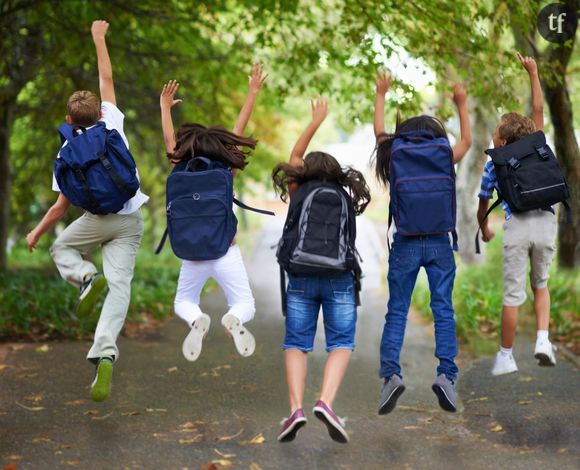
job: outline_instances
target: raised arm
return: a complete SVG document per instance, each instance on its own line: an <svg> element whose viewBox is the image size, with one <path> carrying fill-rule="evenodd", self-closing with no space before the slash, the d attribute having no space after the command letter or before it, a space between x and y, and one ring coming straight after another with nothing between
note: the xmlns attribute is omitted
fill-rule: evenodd
<svg viewBox="0 0 580 470"><path fill-rule="evenodd" d="M268 76L263 74L263 64L253 64L251 74L249 77L249 86L248 93L233 129L233 134L242 135L251 116L257 96L261 88Z"/></svg>
<svg viewBox="0 0 580 470"><path fill-rule="evenodd" d="M325 119L328 113L328 104L327 100L319 96L316 100L311 100L312 118L310 122L298 139L292 150L289 162L292 167L300 167L304 164L302 159L311 140L317 130Z"/></svg>
<svg viewBox="0 0 580 470"><path fill-rule="evenodd" d="M91 31L96 50L98 64L99 78L99 85L101 101L106 101L116 105L116 99L113 80L112 67L105 39L106 34L109 27L109 23L103 20L97 20L92 23Z"/></svg>
<svg viewBox="0 0 580 470"><path fill-rule="evenodd" d="M467 93L464 87L459 84L455 84L454 87L453 98L452 98L457 108L460 122L460 140L453 148L453 159L454 163L459 162L465 155L471 146L472 141L467 102Z"/></svg>
<svg viewBox="0 0 580 470"><path fill-rule="evenodd" d="M28 249L32 252L35 248L39 240L44 233L49 230L64 216L71 204L67 198L61 193L60 193L56 203L52 205L39 223L26 237Z"/></svg>
<svg viewBox="0 0 580 470"><path fill-rule="evenodd" d="M389 74L382 72L376 76L376 93L375 100L374 123L374 132L377 139L383 134L385 133L384 117L385 111L385 96L391 85L391 80Z"/></svg>
<svg viewBox="0 0 580 470"><path fill-rule="evenodd" d="M544 129L543 102L543 95L538 74L537 65L533 57L524 57L517 51L517 58L528 73L530 81L532 97L532 119L534 122L537 130L539 131Z"/></svg>
<svg viewBox="0 0 580 470"><path fill-rule="evenodd" d="M177 104L181 103L182 99L174 99L175 95L179 87L179 83L175 80L171 80L166 84L164 84L160 97L160 102L162 126L164 142L167 153L172 153L174 150L176 145L174 129L171 112L171 108Z"/></svg>

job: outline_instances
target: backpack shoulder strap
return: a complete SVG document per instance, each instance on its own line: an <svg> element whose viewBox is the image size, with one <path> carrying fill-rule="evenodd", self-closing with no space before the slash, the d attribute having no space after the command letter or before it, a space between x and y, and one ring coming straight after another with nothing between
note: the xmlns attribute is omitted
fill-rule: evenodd
<svg viewBox="0 0 580 470"><path fill-rule="evenodd" d="M158 255L161 251L165 243L166 239L168 235L168 229L166 228L164 232L156 250L155 249L155 254Z"/></svg>
<svg viewBox="0 0 580 470"><path fill-rule="evenodd" d="M284 269L281 265L280 268L280 282L281 296L281 300L282 312L283 316L286 316L287 312L287 292L285 273Z"/></svg>
<svg viewBox="0 0 580 470"><path fill-rule="evenodd" d="M238 207L239 207L243 209L252 211L266 215L269 215L274 216L275 214L274 212L260 209L254 208L245 204L236 198L234 196L233 201Z"/></svg>

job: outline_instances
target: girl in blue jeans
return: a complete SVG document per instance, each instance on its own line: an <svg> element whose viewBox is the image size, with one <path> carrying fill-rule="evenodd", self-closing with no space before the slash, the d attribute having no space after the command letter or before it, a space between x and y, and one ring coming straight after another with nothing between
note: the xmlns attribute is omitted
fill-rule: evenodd
<svg viewBox="0 0 580 470"><path fill-rule="evenodd" d="M434 318L435 342L435 355L439 360L436 379L432 387L439 400L440 406L447 411L456 411L456 393L454 385L457 378L458 369L454 361L458 351L452 296L456 267L453 253L448 234L441 234L418 236L405 236L395 233L393 246L390 253L388 274L389 298L380 351L380 375L384 380L379 403L378 414L387 414L393 410L397 400L404 390L400 361L408 310L419 270L422 266L427 274L431 296L431 308ZM377 140L376 175L383 184L387 185L390 177L391 146L395 138L404 132L417 131L426 131L436 138L448 138L441 121L429 116L413 117L397 125L395 134L386 134L384 127L384 106L385 96L391 84L390 79L386 74L379 74L376 81L376 91L374 129ZM471 144L471 139L467 105L467 95L465 89L459 85L455 85L453 96L459 114L461 139L452 149L454 163L459 162L467 152Z"/></svg>
<svg viewBox="0 0 580 470"><path fill-rule="evenodd" d="M347 368L353 350L357 315L355 281L351 272L340 271L331 276L311 275L304 276L290 275L287 291L286 333L283 346L291 412L289 417L282 422L282 429L278 437L279 442L287 442L294 439L298 430L305 425L307 420L303 408L303 401L307 369L307 353L312 351L320 306L323 311L328 358L325 365L320 395L313 409L314 414L325 424L332 439L342 443L348 442L348 435L344 428L344 421L335 414L331 407ZM319 97L312 105L312 121L299 138L292 151L289 163L281 163L274 169L273 176L274 185L281 193L282 201L295 195L298 202L298 191L301 185L322 183L334 185L342 191L346 189L353 205L355 214L361 214L370 200L370 192L362 174L351 168L343 170L334 157L322 152L312 152L302 158L312 137L327 115L327 102ZM341 222L326 219L324 223L336 226Z"/></svg>

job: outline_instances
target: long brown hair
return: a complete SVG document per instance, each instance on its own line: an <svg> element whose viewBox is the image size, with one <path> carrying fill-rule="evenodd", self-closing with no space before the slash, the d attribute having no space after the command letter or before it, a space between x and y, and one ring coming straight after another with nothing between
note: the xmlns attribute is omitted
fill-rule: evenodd
<svg viewBox="0 0 580 470"><path fill-rule="evenodd" d="M173 152L166 154L171 162L175 164L186 162L198 156L203 156L215 161L219 161L231 168L240 169L244 169L247 164L246 160L251 150L255 148L257 140L250 137L240 136L233 133L221 126L207 127L197 123L186 123L181 126L178 131L176 137L176 145ZM247 151L244 151L239 147L245 147L251 149Z"/></svg>
<svg viewBox="0 0 580 470"><path fill-rule="evenodd" d="M300 185L312 180L318 180L326 182L334 182L348 189L352 197L356 214L362 214L371 199L370 190L361 172L350 167L343 169L334 157L324 152L310 152L304 159L304 165L301 167L294 167L287 163L279 163L273 170L272 177L275 190L280 193L280 197L283 201L287 201L289 184L296 183Z"/></svg>

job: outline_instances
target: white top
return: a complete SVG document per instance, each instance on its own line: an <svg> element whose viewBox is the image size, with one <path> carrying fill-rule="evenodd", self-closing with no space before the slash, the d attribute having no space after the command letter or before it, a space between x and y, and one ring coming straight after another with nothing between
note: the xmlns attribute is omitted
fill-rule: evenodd
<svg viewBox="0 0 580 470"><path fill-rule="evenodd" d="M107 129L111 130L113 129L117 130L128 148L129 148L128 141L123 129L124 115L113 103L103 101L101 104L101 108L102 118L99 120L105 123ZM143 193L138 189L135 195L125 203L123 207L117 214L124 215L132 214L136 211L149 200L149 197ZM60 192L60 189L53 173L52 190L56 192ZM66 140L62 147L66 146L68 142ZM60 152L56 157L60 159ZM139 179L138 169L137 171L137 178ZM86 129L89 129L95 126L92 126Z"/></svg>

